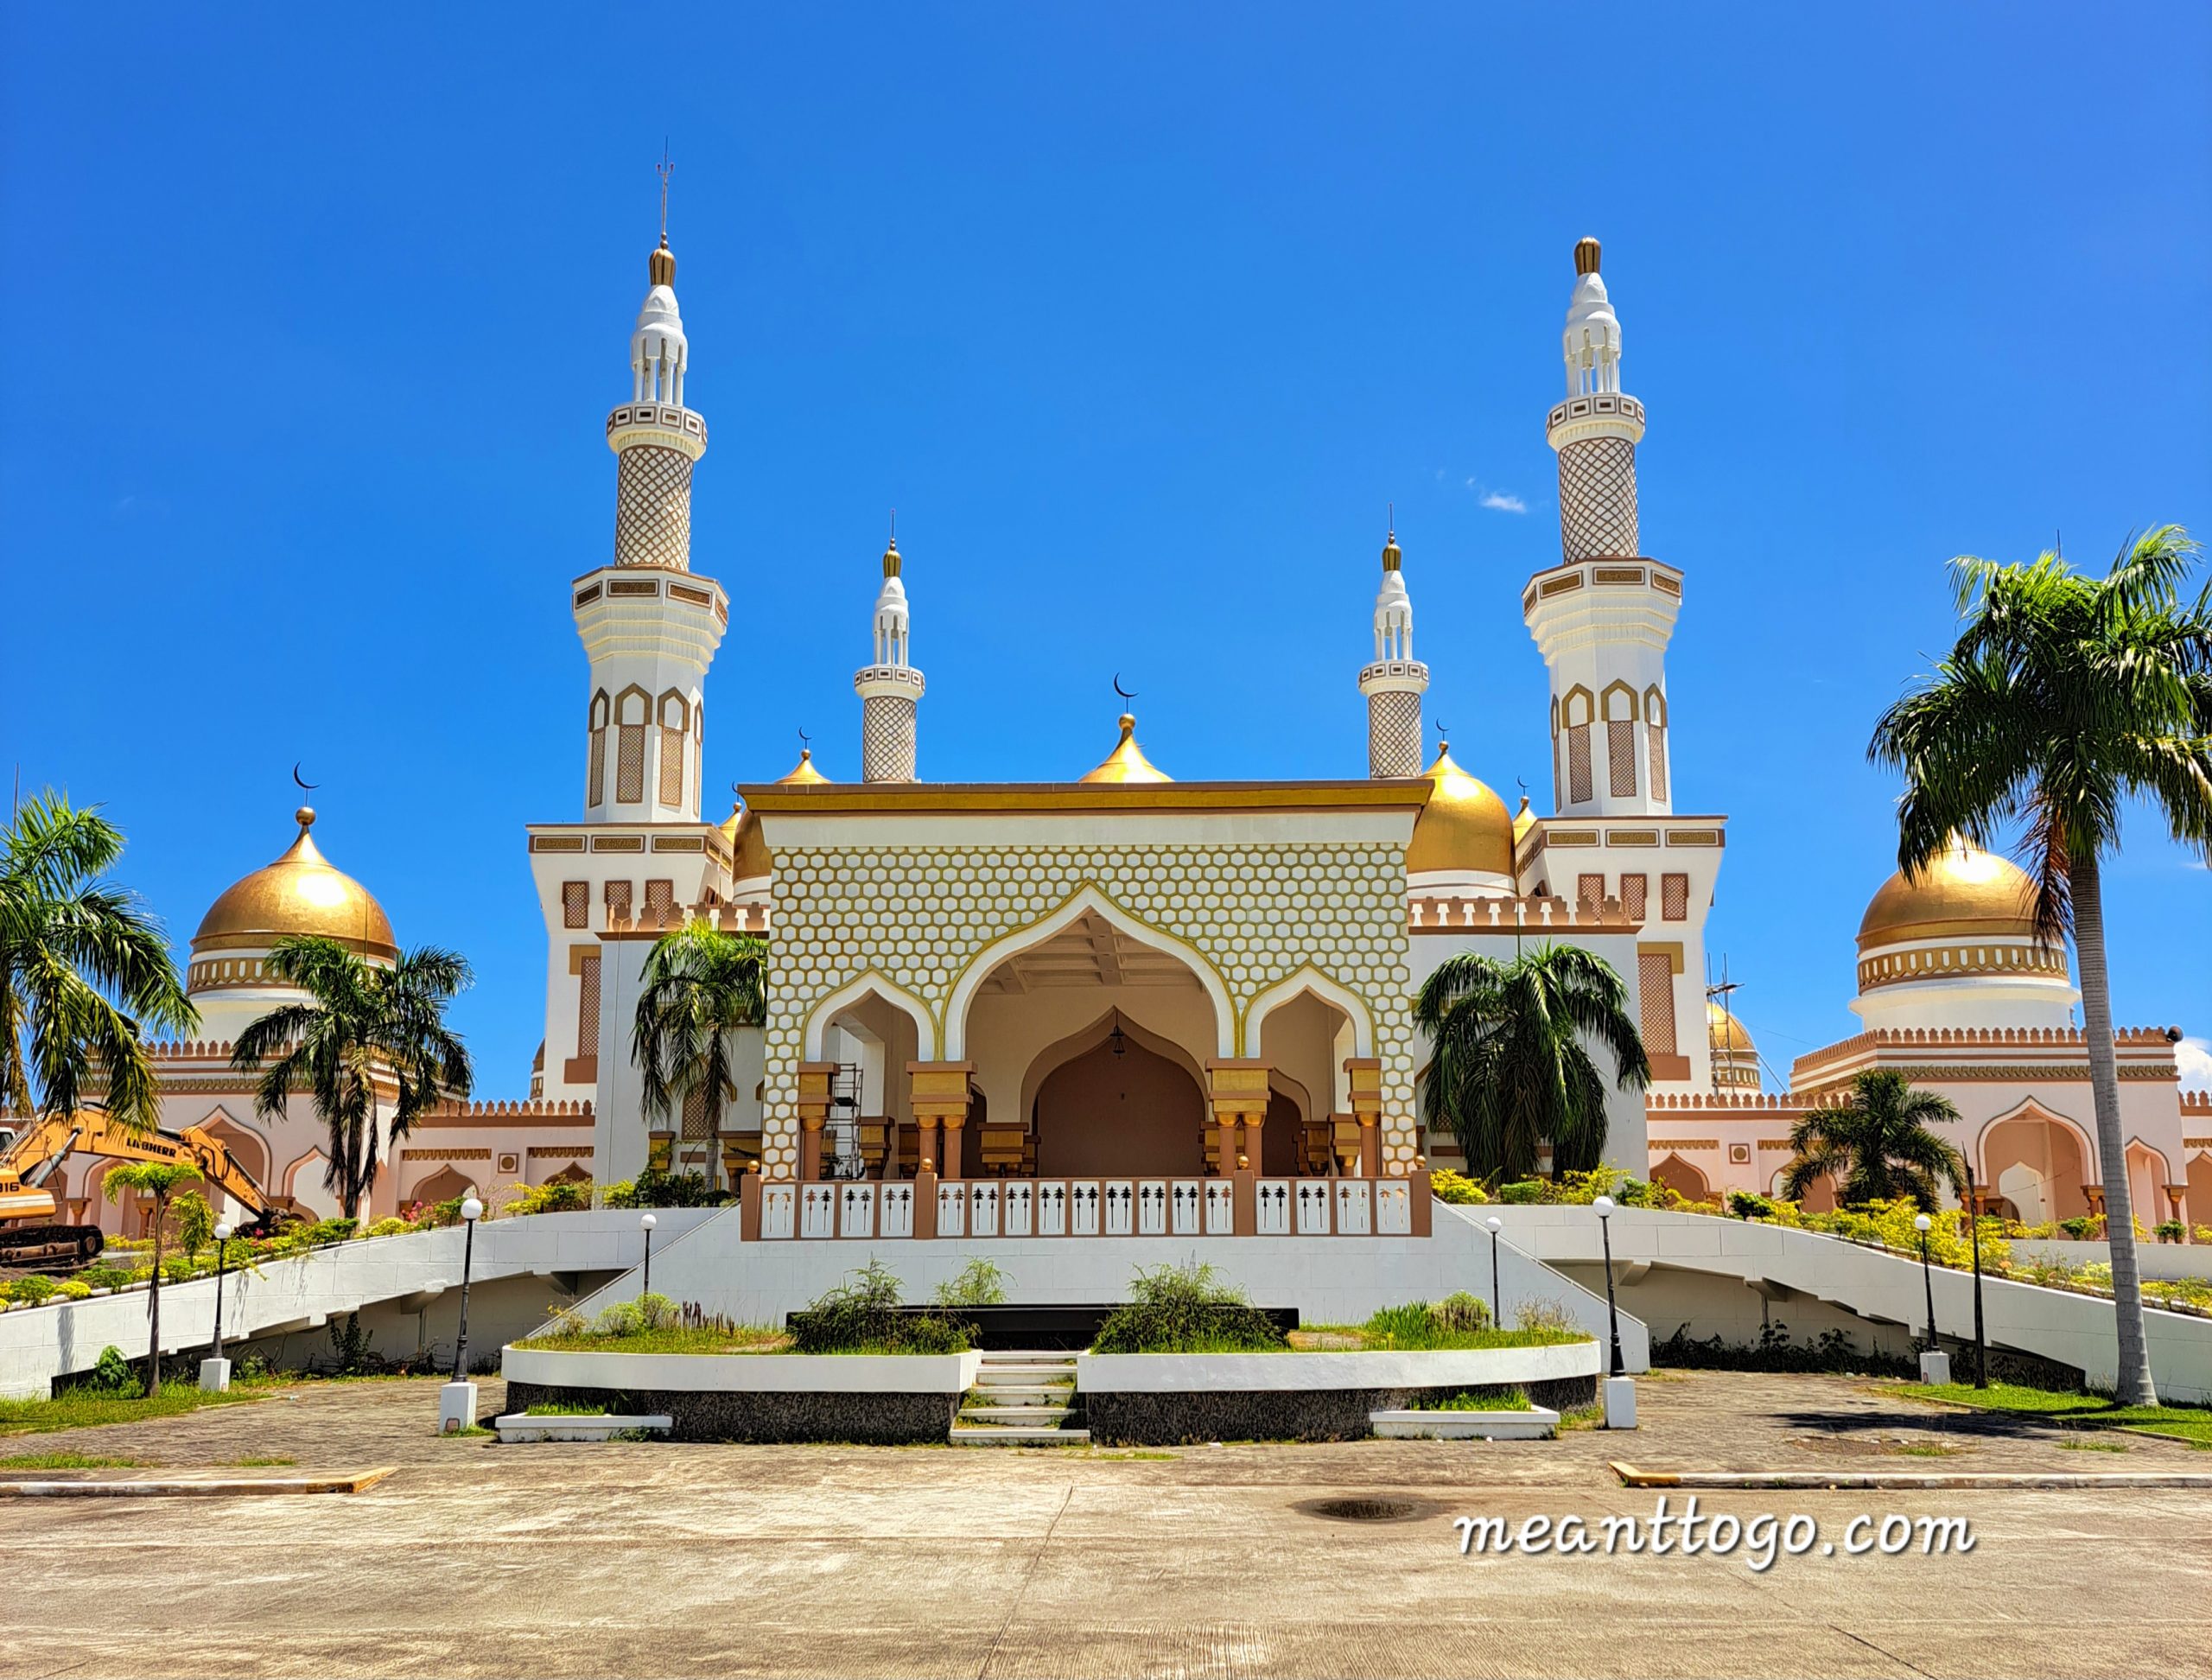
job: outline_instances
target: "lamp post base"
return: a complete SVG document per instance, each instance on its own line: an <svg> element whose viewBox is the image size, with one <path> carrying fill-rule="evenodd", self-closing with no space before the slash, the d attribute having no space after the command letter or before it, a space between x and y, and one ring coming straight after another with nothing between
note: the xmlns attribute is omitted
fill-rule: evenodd
<svg viewBox="0 0 2212 1680"><path fill-rule="evenodd" d="M1636 1391L1632 1378L1625 1376L1602 1378L1601 1391L1605 1411L1605 1428L1609 1430L1634 1430L1637 1427Z"/></svg>
<svg viewBox="0 0 2212 1680"><path fill-rule="evenodd" d="M199 1368L199 1387L201 1391L213 1393L226 1392L230 1385L232 1362L226 1359L210 1358L200 1361Z"/></svg>
<svg viewBox="0 0 2212 1680"><path fill-rule="evenodd" d="M1921 1352L1919 1359L1920 1381L1926 1385L1948 1385L1952 1382L1950 1356L1947 1352L1932 1350Z"/></svg>
<svg viewBox="0 0 2212 1680"><path fill-rule="evenodd" d="M476 1426L478 1411L478 1384L466 1381L452 1381L442 1385L440 1390L438 1429L441 1435L453 1434Z"/></svg>

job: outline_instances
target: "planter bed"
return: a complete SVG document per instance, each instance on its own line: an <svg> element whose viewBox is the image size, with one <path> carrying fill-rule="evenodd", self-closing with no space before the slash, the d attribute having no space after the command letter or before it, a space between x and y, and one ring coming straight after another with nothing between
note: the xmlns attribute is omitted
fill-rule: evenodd
<svg viewBox="0 0 2212 1680"><path fill-rule="evenodd" d="M1106 1319L1120 1308L1116 1304L1030 1305L1020 1304L947 1308L931 1305L906 1305L893 1309L901 1317L946 1317L972 1327L977 1348L988 1351L1078 1351L1090 1347ZM1286 1333L1300 1328L1300 1313L1296 1308L1256 1308Z"/></svg>
<svg viewBox="0 0 2212 1680"><path fill-rule="evenodd" d="M508 1346L501 1359L511 1414L550 1403L667 1416L671 1440L758 1442L842 1441L887 1444L944 1441L961 1397L973 1385L981 1359L979 1352L929 1355L664 1354L579 1352Z"/></svg>
<svg viewBox="0 0 2212 1680"><path fill-rule="evenodd" d="M1120 1445L1178 1445L1222 1440L1344 1441L1374 1435L1373 1413L1408 1411L1422 1398L1444 1398L1467 1388L1520 1387L1535 1404L1556 1410L1592 1403L1603 1356L1595 1340L1536 1346L1453 1351L1077 1355L1077 1388L1094 1441ZM1436 1412L1439 1418L1482 1416Z"/></svg>
<svg viewBox="0 0 2212 1680"><path fill-rule="evenodd" d="M502 1443L550 1441L604 1441L618 1433L646 1432L667 1433L673 1420L667 1415L623 1415L582 1412L565 1415L513 1413L495 1418L494 1425Z"/></svg>
<svg viewBox="0 0 2212 1680"><path fill-rule="evenodd" d="M1414 1409L1378 1410L1370 1415L1372 1433L1381 1438L1405 1438L1519 1440L1554 1438L1560 1414L1555 1410L1533 1406L1528 1409L1493 1410Z"/></svg>

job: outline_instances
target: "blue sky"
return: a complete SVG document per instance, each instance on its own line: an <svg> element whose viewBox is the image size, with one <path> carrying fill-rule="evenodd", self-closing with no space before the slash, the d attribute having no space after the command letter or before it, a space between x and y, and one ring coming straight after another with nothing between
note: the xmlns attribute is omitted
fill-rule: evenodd
<svg viewBox="0 0 2212 1680"><path fill-rule="evenodd" d="M1361 665L1387 502L1394 502L1438 718L1475 774L1548 801L1544 671L1516 610L1520 582L1557 555L1553 460L1542 442L1576 237L1597 233L1625 335L1624 382L1651 413L1640 463L1643 545L1688 578L1669 668L1678 807L1732 817L1712 938L1771 1063L1847 1034L1858 915L1892 864L1891 782L1863 761L1872 719L1951 635L1942 561L1961 550L2022 558L2052 542L2100 569L2133 526L2175 519L2212 533L2212 143L2202 95L2212 16L2203 7L1607 8L1265 7L593 9L10 8L0 18L0 524L8 585L0 760L108 810L131 837L125 872L183 943L215 893L289 843L292 762L304 760L327 855L376 891L405 939L461 948L481 977L459 1009L490 1096L520 1095L541 1028L543 937L523 855L523 824L580 817L584 671L564 585L610 554L614 469L601 427L623 396L664 137L677 161L671 229L710 451L696 478L694 558L738 603L710 682L709 785L781 774L807 728L830 775L858 773L855 698L887 508L896 506L923 668L922 773L942 780L1066 778L1108 750L1122 672L1154 760L1180 778L1353 777L1364 772ZM2139 820L2109 882L2118 1019L2212 1032L2212 877Z"/></svg>

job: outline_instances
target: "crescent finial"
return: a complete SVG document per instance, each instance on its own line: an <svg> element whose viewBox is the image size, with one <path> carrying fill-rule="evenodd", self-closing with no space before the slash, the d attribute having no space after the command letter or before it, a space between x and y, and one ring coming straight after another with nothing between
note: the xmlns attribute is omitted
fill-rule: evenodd
<svg viewBox="0 0 2212 1680"><path fill-rule="evenodd" d="M296 761L291 772L292 777L296 786L303 791L315 791L321 784L309 784L304 781L301 774L300 761Z"/></svg>
<svg viewBox="0 0 2212 1680"><path fill-rule="evenodd" d="M1118 672L1116 672L1113 680L1113 686L1118 696L1126 701L1133 701L1137 696L1134 692L1125 690L1120 683Z"/></svg>

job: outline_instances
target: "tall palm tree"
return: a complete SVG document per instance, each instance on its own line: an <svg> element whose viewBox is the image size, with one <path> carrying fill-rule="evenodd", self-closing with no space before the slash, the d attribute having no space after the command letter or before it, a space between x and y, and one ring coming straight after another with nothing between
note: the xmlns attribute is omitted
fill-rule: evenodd
<svg viewBox="0 0 2212 1680"><path fill-rule="evenodd" d="M324 1186L340 1197L345 1218L354 1219L377 1172L379 1142L378 1085L387 1081L394 1089L387 1130L393 1142L406 1135L419 1115L442 1098L466 1098L473 1085L473 1065L463 1041L445 1025L444 1008L473 978L468 964L455 953L429 946L405 952L390 967L372 964L340 941L317 935L278 939L266 961L270 977L308 992L308 1002L280 1005L246 1027L232 1047L232 1066L260 1074L256 1108L265 1119L281 1118L294 1091L307 1093L329 1135Z"/></svg>
<svg viewBox="0 0 2212 1680"><path fill-rule="evenodd" d="M705 1180L713 1188L718 1174L713 1144L725 1104L740 1094L732 1069L730 1034L737 1028L760 1025L765 1018L765 975L767 945L755 936L723 932L701 922L661 935L651 950L642 974L643 988L633 1021L632 1058L640 1071L642 1103L648 1114L664 1122L672 1113L680 1117L696 1096L703 1110L709 1148Z"/></svg>
<svg viewBox="0 0 2212 1680"><path fill-rule="evenodd" d="M1847 1206L1910 1196L1930 1212L1936 1208L1938 1175L1962 1191L1967 1179L1960 1152L1929 1129L1937 1122L1959 1123L1959 1110L1947 1098L1916 1088L1897 1071L1877 1068L1858 1073L1844 1102L1808 1110L1792 1125L1789 1142L1795 1156L1783 1174L1783 1195L1798 1200L1815 1180L1828 1175L1838 1187L1838 1202Z"/></svg>
<svg viewBox="0 0 2212 1680"><path fill-rule="evenodd" d="M149 1027L182 1032L196 1027L199 1018L177 975L161 925L130 893L104 877L124 851L124 836L93 807L79 811L49 790L16 808L0 837L0 1103L22 1115L73 1112L90 1091L102 1090L109 1113L134 1132L153 1130L160 1111L156 1077L141 1034Z"/></svg>
<svg viewBox="0 0 2212 1680"><path fill-rule="evenodd" d="M186 1184L203 1180L199 1168L188 1162L140 1161L118 1164L108 1170L104 1181L105 1199L113 1204L124 1188L143 1192L152 1196L152 1270L149 1295L149 1346L143 1395L151 1399L158 1391L160 1382L160 1305L165 1219L173 1196Z"/></svg>
<svg viewBox="0 0 2212 1680"><path fill-rule="evenodd" d="M1422 1081L1423 1118L1432 1132L1446 1129L1458 1136L1471 1174L1524 1178L1536 1170L1540 1149L1550 1145L1554 1174L1590 1170L1600 1164L1606 1136L1606 1081L1588 1051L1590 1040L1610 1053L1618 1088L1642 1090L1650 1080L1650 1066L1618 975L1602 958L1578 947L1547 944L1507 962L1471 953L1447 958L1423 984L1415 1002L1414 1021L1431 1040L1434 1054Z"/></svg>
<svg viewBox="0 0 2212 1680"><path fill-rule="evenodd" d="M2017 851L2034 881L2032 912L2044 942L2056 948L2070 932L2076 948L2110 1248L2119 1352L2117 1396L2123 1405L2153 1403L2117 1085L2101 893L2102 859L2119 849L2121 809L2139 799L2178 842L2212 859L2212 592L2182 596L2201 550L2179 526L2167 525L2130 543L2101 581L2076 575L2053 552L2022 566L1961 556L1951 563L1962 628L1950 656L1879 721L1869 750L1873 760L1903 770L1907 784L1899 809L1899 867L1910 879L1959 834L1984 845L2016 822L2023 830Z"/></svg>

